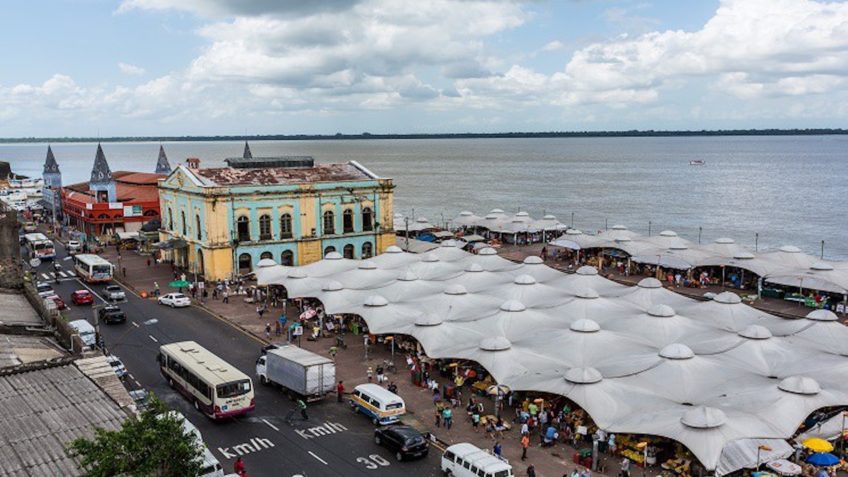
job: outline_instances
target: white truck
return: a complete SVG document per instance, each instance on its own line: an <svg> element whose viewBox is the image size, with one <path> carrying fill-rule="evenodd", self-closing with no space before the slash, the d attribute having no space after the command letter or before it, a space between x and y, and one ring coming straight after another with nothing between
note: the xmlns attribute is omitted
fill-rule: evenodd
<svg viewBox="0 0 848 477"><path fill-rule="evenodd" d="M261 384L276 384L291 395L310 401L319 400L335 390L335 364L331 359L292 345L285 345L280 347L267 350L266 354L258 358L256 364L256 374Z"/></svg>

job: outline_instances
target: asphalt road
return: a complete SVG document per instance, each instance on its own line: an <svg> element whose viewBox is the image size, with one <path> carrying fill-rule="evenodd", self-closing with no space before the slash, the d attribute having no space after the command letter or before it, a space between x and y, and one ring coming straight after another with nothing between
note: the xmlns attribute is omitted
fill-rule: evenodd
<svg viewBox="0 0 848 477"><path fill-rule="evenodd" d="M101 332L108 350L123 361L129 373L127 384L129 388L144 388L153 392L171 407L181 412L198 427L208 447L223 465L226 472L231 472L234 459L241 452L250 476L388 476L409 475L422 477L440 475L439 466L440 451L434 447L427 458L409 462L397 462L391 453L373 442L374 427L364 416L352 413L347 404L338 404L333 395L320 403L314 403L308 408L309 421L295 420L290 426L283 421L287 413L295 404L277 389L262 386L255 380L256 410L248 416L217 422L202 415L180 395L169 387L160 374L155 359L159 345L184 340L194 340L250 376L255 376L255 360L260 355L261 344L252 337L223 321L196 307L172 309L141 298L126 290L127 301L119 304L129 317L125 324L101 325ZM104 304L100 293L106 285L87 285L69 275L52 286L70 308L62 312L71 319L93 320L92 307L71 305L70 296L74 290L89 288L98 296L97 304ZM72 261L62 259L66 254L61 244L57 243L58 262L66 273L72 269ZM44 280L43 273L52 276L53 262L42 263L36 272L39 280Z"/></svg>

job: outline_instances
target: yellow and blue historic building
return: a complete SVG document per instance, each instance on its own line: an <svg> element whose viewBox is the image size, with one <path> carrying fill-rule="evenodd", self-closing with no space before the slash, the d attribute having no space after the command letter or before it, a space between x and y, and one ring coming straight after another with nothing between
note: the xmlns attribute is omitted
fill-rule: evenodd
<svg viewBox="0 0 848 477"><path fill-rule="evenodd" d="M329 252L337 252L348 258L368 258L394 244L393 219L393 184L391 179L381 178L357 162L316 165L311 157L297 156L271 157L253 157L247 144L242 158L226 159L227 167L201 168L199 159L190 158L158 183L162 221L160 239L165 258L173 259L177 265L213 280L233 277L253 271L264 258L285 265L302 265L319 260Z"/></svg>

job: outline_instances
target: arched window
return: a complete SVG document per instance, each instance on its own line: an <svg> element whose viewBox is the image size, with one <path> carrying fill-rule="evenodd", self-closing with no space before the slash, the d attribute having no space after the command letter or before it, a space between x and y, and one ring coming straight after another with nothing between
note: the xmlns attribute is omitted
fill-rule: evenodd
<svg viewBox="0 0 848 477"><path fill-rule="evenodd" d="M186 212L182 211L180 212L181 216L181 225L182 235L185 237L187 234L187 226L185 217L185 213Z"/></svg>
<svg viewBox="0 0 848 477"><path fill-rule="evenodd" d="M353 211L350 209L345 209L343 213L343 233L353 233L354 229Z"/></svg>
<svg viewBox="0 0 848 477"><path fill-rule="evenodd" d="M281 216L280 223L280 239L289 239L293 237L292 230L292 215L286 213Z"/></svg>
<svg viewBox="0 0 848 477"><path fill-rule="evenodd" d="M293 252L289 250L282 251L280 264L284 266L293 266L294 264L294 257Z"/></svg>
<svg viewBox="0 0 848 477"><path fill-rule="evenodd" d="M238 259L238 270L239 274L243 275L251 272L252 268L251 256L246 253L242 253Z"/></svg>
<svg viewBox="0 0 848 477"><path fill-rule="evenodd" d="M200 218L198 213L195 218L196 218L196 236L197 240L202 240L202 231Z"/></svg>
<svg viewBox="0 0 848 477"><path fill-rule="evenodd" d="M329 246L324 249L324 256L325 256L332 252L335 252L336 250L334 246Z"/></svg>
<svg viewBox="0 0 848 477"><path fill-rule="evenodd" d="M323 213L323 231L325 235L331 235L335 234L335 230L334 213L328 210Z"/></svg>
<svg viewBox="0 0 848 477"><path fill-rule="evenodd" d="M260 240L269 240L272 238L271 229L271 218L268 214L260 216L259 220L260 236Z"/></svg>
<svg viewBox="0 0 848 477"><path fill-rule="evenodd" d="M365 242L362 246L361 258L364 259L371 258L373 255L373 247L371 242Z"/></svg>
<svg viewBox="0 0 848 477"><path fill-rule="evenodd" d="M246 242L250 241L250 228L249 219L245 216L240 216L237 220L237 237L240 242Z"/></svg>
<svg viewBox="0 0 848 477"><path fill-rule="evenodd" d="M373 231L373 214L372 209L367 207L362 210L362 227L363 231Z"/></svg>
<svg viewBox="0 0 848 477"><path fill-rule="evenodd" d="M260 255L260 259L273 259L273 254L269 251L265 251Z"/></svg>
<svg viewBox="0 0 848 477"><path fill-rule="evenodd" d="M343 250L343 254L344 258L352 259L354 258L355 248L352 244L348 244L344 246Z"/></svg>
<svg viewBox="0 0 848 477"><path fill-rule="evenodd" d="M174 222L172 209L169 206L168 211L168 229L172 231L174 230Z"/></svg>

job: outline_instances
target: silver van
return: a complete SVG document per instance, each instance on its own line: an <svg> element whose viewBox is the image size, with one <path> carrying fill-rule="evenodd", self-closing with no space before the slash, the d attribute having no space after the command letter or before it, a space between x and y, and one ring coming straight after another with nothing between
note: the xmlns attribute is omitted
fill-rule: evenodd
<svg viewBox="0 0 848 477"><path fill-rule="evenodd" d="M78 334L85 345L92 347L96 345L96 332L94 327L86 320L76 320L68 323L71 328Z"/></svg>

